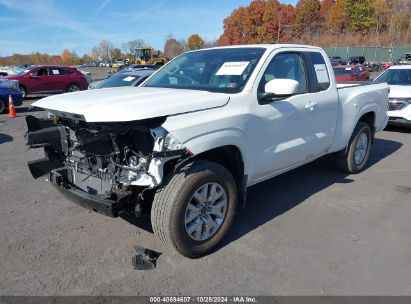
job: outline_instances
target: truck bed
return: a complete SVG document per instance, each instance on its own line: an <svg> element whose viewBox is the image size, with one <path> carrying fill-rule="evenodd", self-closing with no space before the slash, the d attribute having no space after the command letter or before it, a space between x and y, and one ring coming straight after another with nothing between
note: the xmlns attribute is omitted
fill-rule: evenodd
<svg viewBox="0 0 411 304"><path fill-rule="evenodd" d="M388 96L389 86L385 83L377 83L369 81L371 82L345 82L337 83L337 89L339 101L339 110L336 129L335 141L332 148L333 151L338 151L344 148L347 144L354 128L361 116L369 112L374 112L374 125L375 131L379 131L385 128L387 121Z"/></svg>

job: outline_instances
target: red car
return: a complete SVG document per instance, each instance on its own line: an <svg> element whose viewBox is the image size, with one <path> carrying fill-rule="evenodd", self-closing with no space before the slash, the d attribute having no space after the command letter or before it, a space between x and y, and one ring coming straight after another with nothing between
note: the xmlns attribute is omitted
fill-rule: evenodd
<svg viewBox="0 0 411 304"><path fill-rule="evenodd" d="M335 66L333 67L335 76L337 81L337 82L350 81L362 81L369 80L370 74L370 73L367 68L363 67L360 63L355 65L343 65Z"/></svg>
<svg viewBox="0 0 411 304"><path fill-rule="evenodd" d="M88 86L88 82L85 76L81 72L74 68L63 66L54 66L49 65L45 66L37 66L33 67L29 70L25 70L15 75L3 77L5 79L18 80L20 89L24 99L29 94L47 94L67 92L72 92L82 90L87 90Z"/></svg>

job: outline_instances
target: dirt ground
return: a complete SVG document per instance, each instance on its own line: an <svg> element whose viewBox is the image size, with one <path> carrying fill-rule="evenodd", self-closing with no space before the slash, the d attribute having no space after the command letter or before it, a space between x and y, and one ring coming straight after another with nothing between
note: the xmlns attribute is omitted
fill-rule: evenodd
<svg viewBox="0 0 411 304"><path fill-rule="evenodd" d="M26 115L44 116L45 112L39 112L28 107L35 99L30 99L17 109L18 117L12 120L4 114L0 115L0 162L1 166L0 185L0 295L269 295L411 295L411 134L403 129L389 129L377 134L373 147L369 168L358 175L346 175L335 170L330 158L326 157L249 189L246 207L237 212L234 226L218 250L206 257L195 260L184 258L164 248L154 236L148 219L135 219L127 217L112 219L90 212L60 196L44 177L34 181L29 172L25 162L42 157L42 151L26 149L24 137ZM156 270L136 271L132 266L133 248L137 245L161 252Z"/></svg>

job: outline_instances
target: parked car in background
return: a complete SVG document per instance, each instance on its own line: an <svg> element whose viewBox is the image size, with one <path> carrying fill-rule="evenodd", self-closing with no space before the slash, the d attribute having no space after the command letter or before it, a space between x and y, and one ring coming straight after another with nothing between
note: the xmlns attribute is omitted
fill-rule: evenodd
<svg viewBox="0 0 411 304"><path fill-rule="evenodd" d="M343 65L335 66L333 67L336 79L338 82L349 81L362 81L369 80L370 74L370 73L367 68L366 68L360 64L355 64L357 65Z"/></svg>
<svg viewBox="0 0 411 304"><path fill-rule="evenodd" d="M112 65L112 69L115 71L117 71L121 69L125 66L125 63L123 59L119 59L115 61Z"/></svg>
<svg viewBox="0 0 411 304"><path fill-rule="evenodd" d="M18 81L10 80L0 79L0 113L6 112L4 111L8 108L9 96L11 96L13 100L14 105L17 106L21 105L23 100L21 92L19 90L19 85Z"/></svg>
<svg viewBox="0 0 411 304"><path fill-rule="evenodd" d="M333 66L340 65L342 64L342 58L339 56L329 56L330 61Z"/></svg>
<svg viewBox="0 0 411 304"><path fill-rule="evenodd" d="M411 64L411 53L405 53L404 56L399 59L398 62L399 65L406 65Z"/></svg>
<svg viewBox="0 0 411 304"><path fill-rule="evenodd" d="M43 66L36 66L30 69L23 70L15 75L3 77L4 79L15 80L19 81L19 88L24 98L26 98L28 94L48 94L79 91L82 90L86 90L88 86L88 82L85 75L76 69L74 68L63 66L56 66L47 65Z"/></svg>
<svg viewBox="0 0 411 304"><path fill-rule="evenodd" d="M384 82L388 83L390 87L388 112L389 118L388 124L393 125L411 127L411 65L404 65L400 66L393 66L389 68L376 78L374 81L378 83L382 83Z"/></svg>
<svg viewBox="0 0 411 304"><path fill-rule="evenodd" d="M23 68L17 65L13 66L10 66L0 67L0 76L7 76L14 75L24 70Z"/></svg>
<svg viewBox="0 0 411 304"><path fill-rule="evenodd" d="M364 64L366 60L364 56L352 56L347 59L347 64L352 65L359 64L363 65Z"/></svg>
<svg viewBox="0 0 411 304"><path fill-rule="evenodd" d="M130 86L137 86L141 83L157 70L155 69L137 69L123 72L119 72L102 81L99 81L90 85L88 89L97 89L113 87Z"/></svg>

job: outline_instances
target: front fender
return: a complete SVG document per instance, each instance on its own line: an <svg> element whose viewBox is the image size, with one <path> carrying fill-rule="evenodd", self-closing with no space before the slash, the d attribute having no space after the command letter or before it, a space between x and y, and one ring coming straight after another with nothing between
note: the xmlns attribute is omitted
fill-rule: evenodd
<svg viewBox="0 0 411 304"><path fill-rule="evenodd" d="M250 164L249 157L250 153L249 142L247 137L241 130L235 129L225 129L221 130L215 131L208 133L200 134L194 137L188 139L184 141L179 138L178 134L176 135L171 132L170 134L174 136L178 140L188 149L195 155L217 148L224 146L234 146L238 148L241 154L244 165L244 174L249 175L250 169Z"/></svg>

